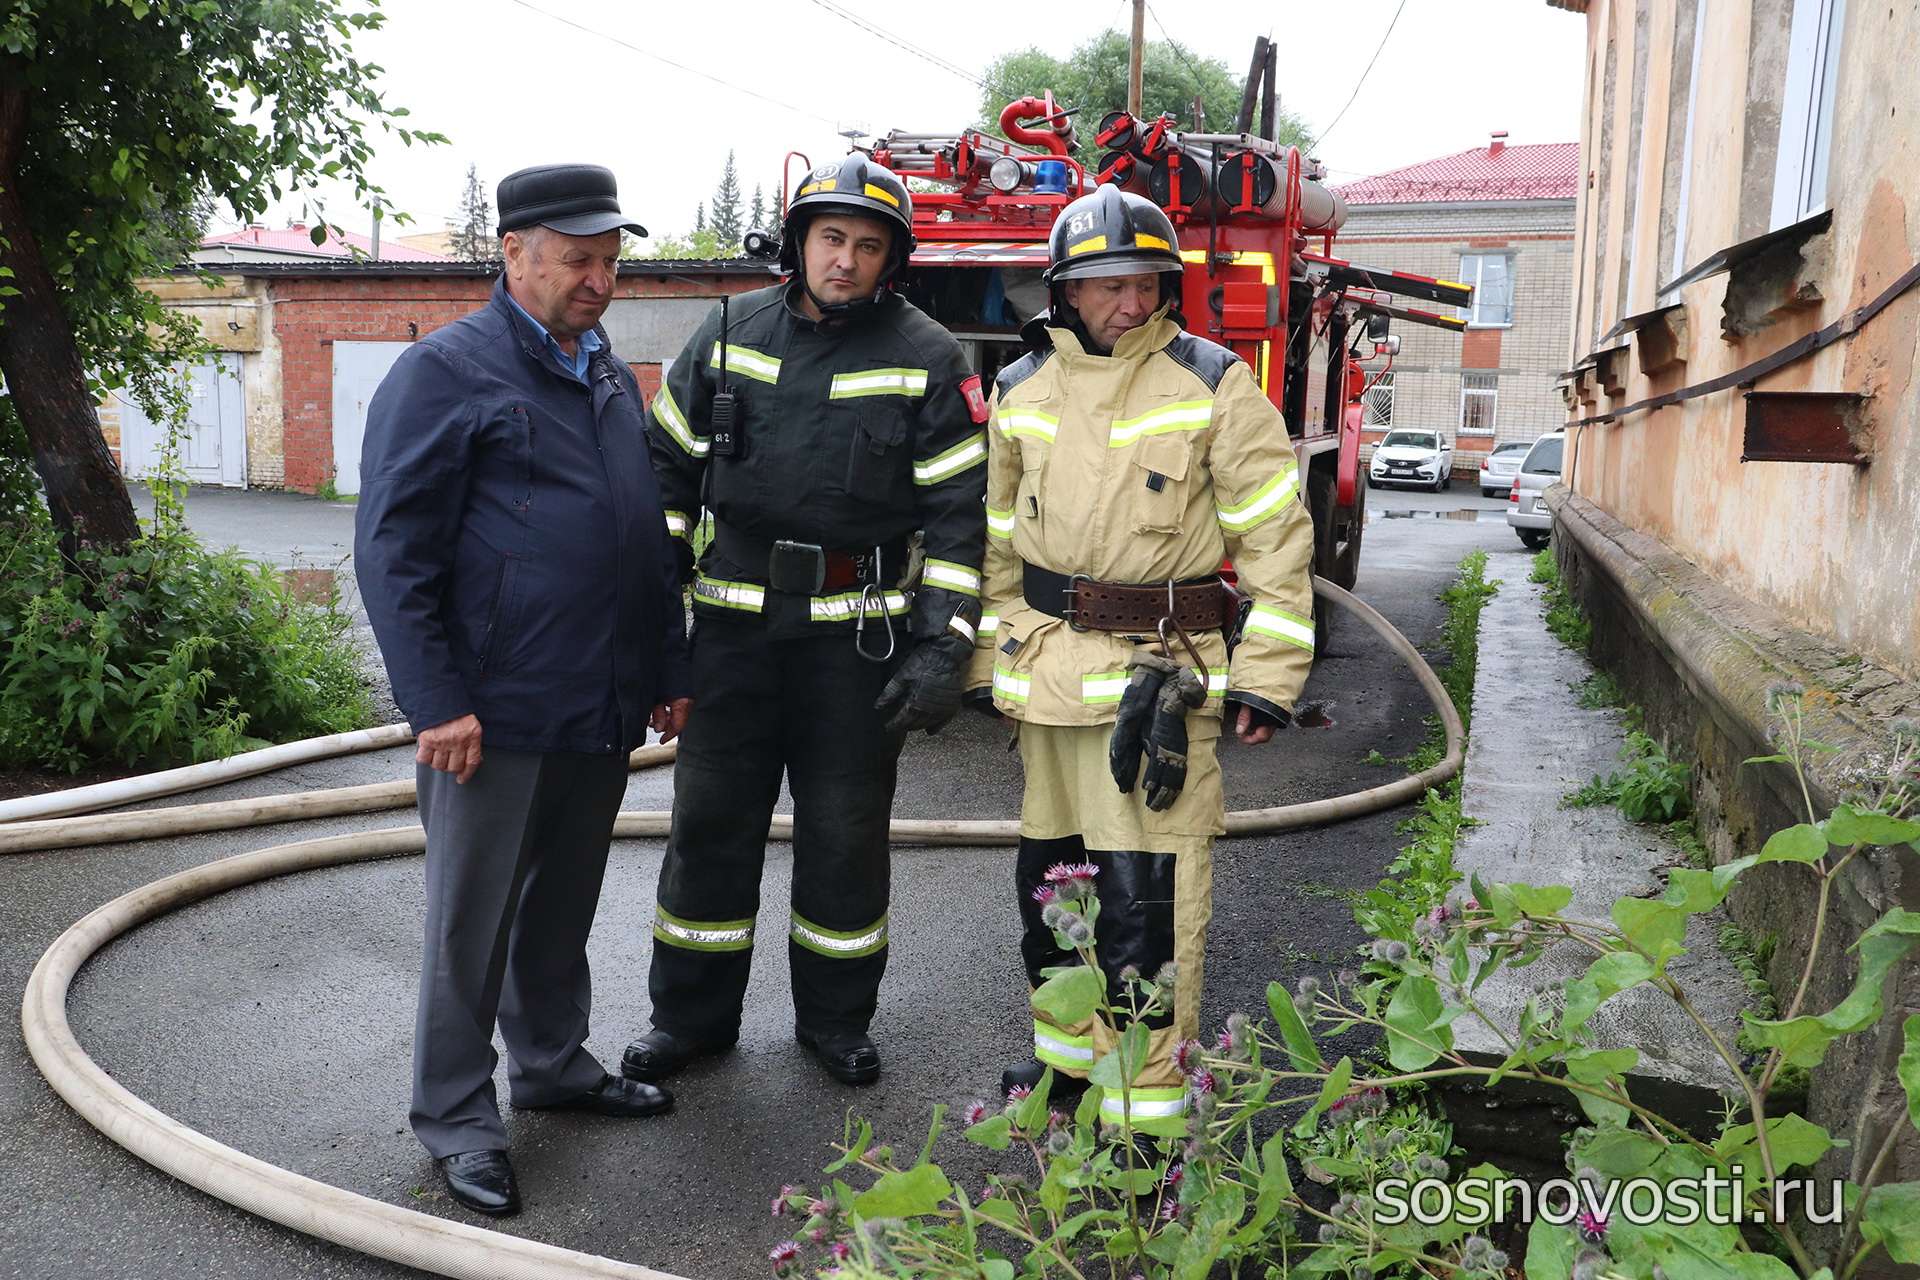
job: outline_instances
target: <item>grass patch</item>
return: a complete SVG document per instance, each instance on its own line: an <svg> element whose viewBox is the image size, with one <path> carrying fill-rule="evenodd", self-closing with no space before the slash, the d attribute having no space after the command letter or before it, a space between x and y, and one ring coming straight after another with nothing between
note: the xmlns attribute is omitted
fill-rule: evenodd
<svg viewBox="0 0 1920 1280"><path fill-rule="evenodd" d="M1576 705L1584 709L1626 709L1629 705L1622 688L1609 672L1595 671L1582 680L1574 683L1571 687L1576 695Z"/></svg>
<svg viewBox="0 0 1920 1280"><path fill-rule="evenodd" d="M1575 808L1613 805L1633 823L1671 823L1686 817L1690 810L1690 765L1672 759L1656 740L1638 728L1629 730L1620 754L1628 768L1596 778L1562 799L1563 806Z"/></svg>
<svg viewBox="0 0 1920 1280"><path fill-rule="evenodd" d="M1558 567L1550 549L1544 549L1535 555L1529 581L1544 585L1545 621L1550 632L1569 648L1584 654L1588 649L1591 638L1591 624L1559 575Z"/></svg>
<svg viewBox="0 0 1920 1280"><path fill-rule="evenodd" d="M1452 861L1458 832L1472 821L1463 817L1460 804L1460 779L1457 775L1442 786L1428 789L1413 815L1397 827L1400 833L1411 837L1388 868L1387 875L1375 888L1358 895L1354 903L1355 918L1370 935L1411 941L1414 922L1441 904L1450 888L1461 879ZM1438 675L1467 732L1471 732L1472 696L1477 662L1480 613L1499 588L1485 579L1486 554L1477 550L1461 560L1457 578L1440 595L1448 614L1441 634L1450 659ZM1428 716L1426 741L1404 761L1416 773L1438 763L1445 755L1445 730L1437 716Z"/></svg>

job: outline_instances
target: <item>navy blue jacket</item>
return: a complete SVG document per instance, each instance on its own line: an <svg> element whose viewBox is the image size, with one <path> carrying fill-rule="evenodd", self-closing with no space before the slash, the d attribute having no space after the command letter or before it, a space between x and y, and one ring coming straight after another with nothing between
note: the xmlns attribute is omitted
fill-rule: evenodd
<svg viewBox="0 0 1920 1280"><path fill-rule="evenodd" d="M484 748L600 753L627 751L643 742L652 706L690 693L681 592L657 485L649 463L641 396L630 370L603 344L583 385L564 371L507 297L502 278L487 306L421 339L400 357L371 400L363 449L355 544L355 574L399 705L416 732L470 713L481 721Z"/></svg>

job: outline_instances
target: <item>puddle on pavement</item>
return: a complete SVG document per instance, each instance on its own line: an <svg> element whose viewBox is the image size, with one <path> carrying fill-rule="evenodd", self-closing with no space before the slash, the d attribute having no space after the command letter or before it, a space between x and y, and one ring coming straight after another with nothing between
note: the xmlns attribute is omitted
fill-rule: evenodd
<svg viewBox="0 0 1920 1280"><path fill-rule="evenodd" d="M1477 523L1505 524L1506 520L1506 509L1465 508L1445 511L1429 510L1369 510L1367 514L1368 524L1380 520L1415 519L1438 519Z"/></svg>
<svg viewBox="0 0 1920 1280"><path fill-rule="evenodd" d="M1332 704L1324 703L1308 703L1301 706L1294 718L1294 724L1303 728L1331 728L1337 723L1329 713Z"/></svg>

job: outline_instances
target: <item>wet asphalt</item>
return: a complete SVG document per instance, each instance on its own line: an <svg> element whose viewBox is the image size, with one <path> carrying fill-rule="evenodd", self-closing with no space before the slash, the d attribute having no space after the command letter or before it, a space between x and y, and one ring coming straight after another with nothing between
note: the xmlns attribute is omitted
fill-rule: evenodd
<svg viewBox="0 0 1920 1280"><path fill-rule="evenodd" d="M704 1279L765 1276L767 1248L783 1237L766 1206L782 1183L813 1183L849 1111L870 1118L884 1140L918 1146L934 1105L992 1097L1002 1065L1026 1051L1009 850L901 848L894 858L891 964L874 1029L887 1063L881 1083L860 1091L829 1082L793 1042L784 945L758 949L740 1048L675 1078L676 1111L655 1120L618 1121L555 1113L508 1113L526 1211L496 1229ZM461 1217L405 1124L422 881L417 857L306 873L241 889L151 922L107 948L77 976L68 1011L79 1041L117 1081L162 1111L244 1152L359 1193L433 1214ZM0 1277L161 1280L415 1275L256 1219L158 1173L100 1136L53 1095L27 1057L16 1019L0 1027ZM1215 851L1215 904L1203 1025L1211 1031L1234 1009L1263 1010L1266 983L1340 968L1362 940L1344 896L1375 884L1393 855L1401 810L1310 832L1222 841ZM1322 727L1289 729L1264 748L1224 747L1228 802L1237 809L1290 803L1375 785L1391 775L1364 762L1369 750L1400 756L1419 744L1426 707L1414 681L1357 623L1342 622L1306 689ZM95 905L181 868L276 843L411 822L405 811L0 860L0 986L16 1001L35 961L61 931ZM1468 490L1439 495L1372 494L1359 592L1437 662L1442 590L1467 551L1525 555L1493 501ZM592 1047L610 1065L647 1021L646 970L659 841L616 844L590 949L595 975ZM1018 761L993 722L968 714L936 738L915 738L903 758L897 816L1013 816L1021 789ZM410 748L308 765L194 795L195 801L347 785L409 776ZM949 1135L935 1153L959 1183L978 1188L985 1171L1016 1167ZM782 935L790 857L771 845L762 895L762 936ZM667 808L670 770L634 775L625 808ZM343 508L317 503L295 513L304 538L338 540ZM220 506L239 528L294 497L261 494Z"/></svg>

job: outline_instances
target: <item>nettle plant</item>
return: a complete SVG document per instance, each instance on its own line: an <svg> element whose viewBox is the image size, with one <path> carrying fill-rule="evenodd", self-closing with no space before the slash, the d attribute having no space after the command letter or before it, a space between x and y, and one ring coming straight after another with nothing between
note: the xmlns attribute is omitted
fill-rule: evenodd
<svg viewBox="0 0 1920 1280"><path fill-rule="evenodd" d="M1527 1280L1847 1280L1872 1259L1920 1265L1920 1184L1881 1181L1904 1125L1893 1126L1838 1194L1809 1193L1813 1165L1843 1141L1797 1113L1775 1114L1769 1100L1783 1072L1819 1066L1835 1043L1879 1024L1885 978L1920 940L1920 913L1891 909L1851 945L1858 972L1849 995L1822 1013L1806 1009L1814 972L1838 962L1828 931L1832 891L1855 860L1874 847L1920 849L1915 810L1920 727L1901 723L1881 782L1819 819L1804 781L1811 752L1798 693L1771 698L1780 753L1748 763L1791 766L1808 797L1808 821L1775 833L1760 852L1710 870L1674 867L1660 897L1618 899L1604 922L1570 915L1570 888L1473 881L1405 937L1376 937L1366 971L1268 987L1268 1020L1233 1015L1211 1048L1189 1040L1174 1051L1191 1097L1187 1136L1173 1142L1100 1120L1100 1090L1126 1098L1148 1062L1145 1018L1167 1007L1172 975L1124 976L1125 1009L1110 1008L1089 927L1099 908L1091 880L1064 877L1055 933L1081 963L1052 971L1033 1002L1064 1025L1094 1014L1132 1024L1093 1066L1091 1088L1070 1115L1050 1105L1051 1072L1031 1094L965 1108L965 1140L1018 1155L1018 1169L989 1174L982 1189L959 1188L934 1161L946 1107L908 1160L851 1118L820 1190L784 1186L772 1209L798 1228L770 1254L776 1275L1012 1280L1013 1276L1195 1280L1214 1275L1493 1278L1523 1267ZM1817 907L1799 984L1776 1019L1743 1014L1745 1054L1712 1026L1669 972L1691 917L1715 908L1754 866L1794 863L1818 883ZM1511 1081L1564 1090L1586 1116L1566 1146L1567 1177L1534 1189L1487 1163L1456 1172L1445 1127L1409 1101L1431 1083ZM1655 989L1683 1011L1738 1085L1716 1134L1700 1135L1635 1098L1628 1082L1640 1051L1599 1042L1591 1022L1603 1002L1639 986ZM1503 1019L1477 999L1489 977L1569 946L1593 955L1579 976L1538 987L1517 1015ZM1920 1014L1907 1019L1896 1073L1920 1128ZM1329 1062L1322 1043L1365 1027L1382 1037L1384 1063ZM1455 1026L1472 1020L1490 1029L1506 1052L1498 1062L1456 1048ZM1831 1226L1823 1250L1809 1239L1807 1219ZM1291 1140L1308 1186L1297 1187L1288 1169Z"/></svg>

